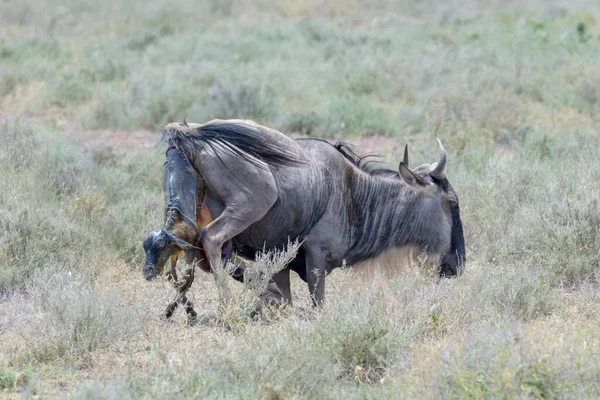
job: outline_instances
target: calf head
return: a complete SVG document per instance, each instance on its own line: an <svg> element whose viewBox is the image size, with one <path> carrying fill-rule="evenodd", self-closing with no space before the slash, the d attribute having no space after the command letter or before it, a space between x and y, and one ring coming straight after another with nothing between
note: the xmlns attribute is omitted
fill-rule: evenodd
<svg viewBox="0 0 600 400"><path fill-rule="evenodd" d="M462 223L460 216L460 212L458 196L446 177L444 171L447 157L446 152L442 144L438 139L440 154L440 160L430 165L422 165L411 171L408 167L408 152L406 146L403 159L399 167L400 175L404 181L415 188L425 196L439 200L439 217L444 219L451 226L450 237L446 238L449 244L448 248L442 255L439 272L440 276L453 276L461 273L466 259L465 254L465 247ZM440 224L445 222L439 220Z"/></svg>
<svg viewBox="0 0 600 400"><path fill-rule="evenodd" d="M146 256L143 271L145 277L148 281L162 273L164 266L170 257L176 253L182 251L202 250L162 228L160 228L149 233L143 243Z"/></svg>

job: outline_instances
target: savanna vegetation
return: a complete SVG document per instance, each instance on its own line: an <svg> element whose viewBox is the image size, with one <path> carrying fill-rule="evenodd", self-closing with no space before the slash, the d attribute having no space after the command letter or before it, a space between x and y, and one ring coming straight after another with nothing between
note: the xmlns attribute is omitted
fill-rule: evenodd
<svg viewBox="0 0 600 400"><path fill-rule="evenodd" d="M600 398L600 5L592 0L475 1L352 0L136 1L90 1L5 0L0 3L0 392L8 397L120 399L133 398L578 398ZM164 149L158 142L161 125L182 118L199 123L212 118L250 118L290 134L349 140L358 144L357 150L384 153L395 167L405 143L409 142L413 165L437 160L436 135L449 151L447 174L460 197L468 261L462 277L436 281L413 266L388 283L363 284L346 271L336 271L327 279L327 304L320 310L311 310L305 283L294 280L295 307L249 318L253 290L231 282L239 300L230 307L219 309L213 277L199 275L190 294L197 308L218 314L211 323L187 327L181 310L171 324L159 318L174 291L165 279L146 283L141 274L143 236L162 223L163 200L161 178Z"/></svg>

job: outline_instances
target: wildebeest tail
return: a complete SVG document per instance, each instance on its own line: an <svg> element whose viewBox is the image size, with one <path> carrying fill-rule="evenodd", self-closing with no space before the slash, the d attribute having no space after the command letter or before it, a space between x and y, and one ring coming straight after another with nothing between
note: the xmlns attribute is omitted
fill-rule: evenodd
<svg viewBox="0 0 600 400"><path fill-rule="evenodd" d="M193 146L202 145L207 145L215 150L215 144L219 144L219 149L223 149L236 156L241 158L258 167L265 168L264 164L257 161L258 160L273 166L291 166L303 163L303 159L298 150L293 144L287 144L283 141L274 139L272 133L264 131L260 126L239 122L217 121L219 122L211 122L201 125L172 123L165 127L162 137L167 143L183 150L189 154Z"/></svg>

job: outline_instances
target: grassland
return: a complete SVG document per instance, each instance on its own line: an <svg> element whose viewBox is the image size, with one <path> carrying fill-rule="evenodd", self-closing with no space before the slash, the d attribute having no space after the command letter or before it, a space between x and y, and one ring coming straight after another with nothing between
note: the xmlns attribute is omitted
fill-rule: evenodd
<svg viewBox="0 0 600 400"><path fill-rule="evenodd" d="M144 398L600 398L600 29L600 8L594 0L509 2L491 1L276 1L272 0L151 2L8 0L0 3L0 392L7 397ZM468 254L466 270L460 278L436 282L412 267L387 286L362 284L340 270L328 278L328 303L316 313L308 307L306 286L294 280L295 308L253 321L247 317L247 292L238 284L239 304L220 312L220 323L187 327L180 312L171 324L158 318L172 294L167 281L144 282L141 272L143 236L161 223L163 200L160 183L163 152L157 142L160 125L187 117L188 122L231 117L251 118L287 133L346 139L363 145L359 149L384 153L395 166L404 143L410 143L413 165L433 161L437 154L434 137L439 135L449 152L448 176L460 197ZM212 277L203 274L195 283L191 297L199 309L215 311L217 295Z"/></svg>

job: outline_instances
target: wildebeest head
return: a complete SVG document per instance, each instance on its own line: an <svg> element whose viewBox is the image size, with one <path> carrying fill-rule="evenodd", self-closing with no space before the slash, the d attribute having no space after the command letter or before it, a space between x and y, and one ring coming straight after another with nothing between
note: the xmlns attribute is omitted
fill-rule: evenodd
<svg viewBox="0 0 600 400"><path fill-rule="evenodd" d="M403 160L400 164L399 169L400 175L404 181L428 197L439 198L442 211L442 215L447 218L451 225L451 232L450 245L448 251L442 255L440 267L440 276L453 276L461 273L466 259L465 254L465 247L462 223L460 216L459 200L455 191L449 182L444 172L447 157L445 149L438 138L438 142L440 153L440 160L430 165L423 165L411 170L408 167L408 155L407 146L405 149Z"/></svg>
<svg viewBox="0 0 600 400"><path fill-rule="evenodd" d="M144 275L147 280L151 280L163 271L164 266L170 257L181 250L185 251L200 250L199 248L174 235L163 228L150 232L143 243L146 257L143 269Z"/></svg>

